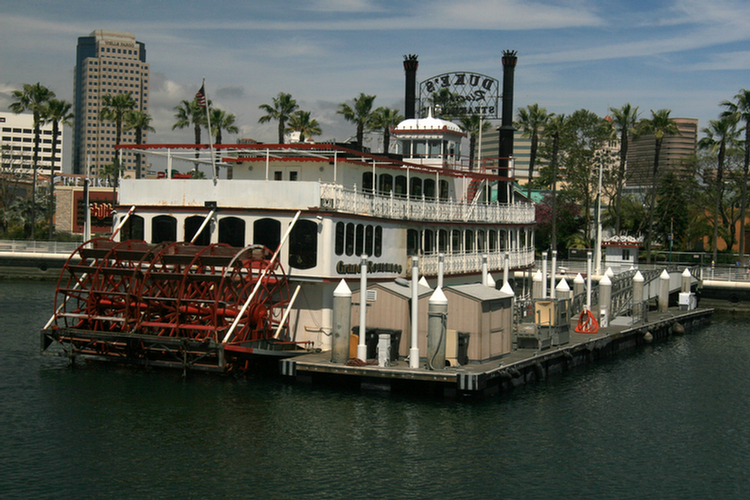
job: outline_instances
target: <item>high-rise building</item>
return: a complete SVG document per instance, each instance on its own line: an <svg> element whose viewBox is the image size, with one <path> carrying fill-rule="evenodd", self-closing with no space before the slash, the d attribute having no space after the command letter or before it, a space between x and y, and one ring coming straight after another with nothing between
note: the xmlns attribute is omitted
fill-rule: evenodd
<svg viewBox="0 0 750 500"><path fill-rule="evenodd" d="M135 103L135 110L148 113L149 83L150 68L146 61L145 43L136 41L134 34L112 31L96 30L89 35L78 39L74 86L74 111L75 115L72 166L73 173L97 175L105 165L112 164L115 158L116 126L113 122L100 120L99 115L102 103L101 96L130 93ZM129 151L121 155L121 162L125 176L134 176L137 165L137 156ZM120 143L135 143L135 132L123 130ZM90 171L86 172L86 165L90 160ZM143 132L142 142L145 143L147 134Z"/></svg>
<svg viewBox="0 0 750 500"><path fill-rule="evenodd" d="M679 131L679 135L665 136L660 150L659 163L659 175L663 175L666 171L682 168L683 161L693 156L696 152L698 137L698 119L692 118L673 118ZM628 149L627 162L627 175L626 184L629 190L641 190L650 186L652 182L655 148L655 140L653 134L646 134L631 141Z"/></svg>
<svg viewBox="0 0 750 500"><path fill-rule="evenodd" d="M0 129L2 133L0 137L0 161L4 169L28 173L33 172L34 128L33 115L29 113L15 114L8 112L0 112ZM38 158L38 174L49 175L53 156L52 148L53 144L53 126L51 122L40 126L41 131ZM58 136L54 154L56 172L62 172L63 138L64 127L60 126L58 132Z"/></svg>

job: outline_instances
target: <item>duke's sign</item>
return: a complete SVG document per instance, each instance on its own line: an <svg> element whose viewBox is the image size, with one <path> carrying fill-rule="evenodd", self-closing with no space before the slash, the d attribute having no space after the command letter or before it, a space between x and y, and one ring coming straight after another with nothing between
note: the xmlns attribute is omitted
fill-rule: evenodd
<svg viewBox="0 0 750 500"><path fill-rule="evenodd" d="M499 118L499 81L486 75L467 72L453 72L432 77L420 83L420 99L422 106L434 106L439 108L438 114L456 117L463 115L481 114L488 118Z"/></svg>

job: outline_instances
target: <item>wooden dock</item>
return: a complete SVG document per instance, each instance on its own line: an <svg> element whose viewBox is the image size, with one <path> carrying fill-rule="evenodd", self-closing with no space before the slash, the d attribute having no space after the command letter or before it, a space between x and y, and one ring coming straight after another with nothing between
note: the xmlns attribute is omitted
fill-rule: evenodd
<svg viewBox="0 0 750 500"><path fill-rule="evenodd" d="M380 367L376 365L352 366L331 362L331 352L309 354L280 361L280 371L283 377L298 382L317 383L354 388L371 388L401 392L449 396L484 395L505 391L517 386L563 373L575 367L593 363L621 353L632 351L648 343L645 335L650 332L653 342L663 341L680 331L680 325L685 331L710 320L713 310L704 308L690 311L671 308L666 312L649 311L646 319L635 323L628 317L619 317L608 326L592 334L581 334L574 332L575 324L571 325L570 342L545 349L517 349L499 359L436 370L428 370L423 359L419 369L410 368L408 362L403 359L392 361L389 367Z"/></svg>

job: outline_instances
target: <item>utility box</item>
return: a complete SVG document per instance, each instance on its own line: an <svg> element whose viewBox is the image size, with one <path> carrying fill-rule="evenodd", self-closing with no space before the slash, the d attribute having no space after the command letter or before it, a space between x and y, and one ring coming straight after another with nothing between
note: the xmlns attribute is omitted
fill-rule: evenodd
<svg viewBox="0 0 750 500"><path fill-rule="evenodd" d="M567 344L569 341L570 319L570 299L538 299L534 301L534 320L538 342L538 347L541 349L555 345Z"/></svg>
<svg viewBox="0 0 750 500"><path fill-rule="evenodd" d="M697 306L697 302L696 297L694 293L681 292L679 295L679 309L682 310L689 310L687 311L694 310Z"/></svg>

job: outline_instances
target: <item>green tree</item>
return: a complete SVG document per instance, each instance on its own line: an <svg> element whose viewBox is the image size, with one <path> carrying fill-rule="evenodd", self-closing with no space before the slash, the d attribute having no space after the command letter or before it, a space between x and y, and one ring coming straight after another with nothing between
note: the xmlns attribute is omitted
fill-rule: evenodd
<svg viewBox="0 0 750 500"><path fill-rule="evenodd" d="M555 249L558 247L557 208L557 189L559 162L560 140L565 134L567 118L564 114L551 116L542 132L545 140L549 142L552 197L551 204L551 212L552 216L551 229L551 248Z"/></svg>
<svg viewBox="0 0 750 500"><path fill-rule="evenodd" d="M173 107L176 112L174 116L176 120L172 127L172 130L181 129L192 126L194 133L194 139L196 146L201 144L201 127L206 126L207 122L206 117L206 108L199 105L197 99L194 98L192 101L184 100L177 106ZM200 155L200 149L196 147L195 152L195 158L198 159ZM197 173L199 164L196 161L194 169ZM210 106L210 99L207 104Z"/></svg>
<svg viewBox="0 0 750 500"><path fill-rule="evenodd" d="M49 100L55 98L55 93L37 82L36 84L23 84L23 90L16 90L12 91L12 96L15 101L10 104L9 108L13 113L18 114L27 111L31 111L33 115L34 137L33 164L32 198L30 208L30 238L34 240L35 234L36 208L37 207L36 196L39 151L39 147L41 132L40 128L43 123L43 117L47 111L47 107Z"/></svg>
<svg viewBox="0 0 750 500"><path fill-rule="evenodd" d="M659 162L661 148L665 137L669 136L680 135L676 122L670 118L671 110L665 109L656 111L651 110L652 118L641 120L636 128L636 135L652 134L655 140L654 157L652 168L651 185L651 191L649 207L649 215L646 238L646 245L647 263L651 263L651 252L654 230L654 212L656 204L656 200L658 184Z"/></svg>
<svg viewBox="0 0 750 500"><path fill-rule="evenodd" d="M211 122L212 134L215 138L215 144L222 144L222 130L224 130L228 133L233 134L238 133L239 129L235 123L236 118L234 114L227 113L223 110L214 107L211 111Z"/></svg>
<svg viewBox="0 0 750 500"><path fill-rule="evenodd" d="M722 211L722 200L724 192L724 171L727 148L732 146L737 139L739 134L736 128L737 122L737 118L735 114L725 114L717 120L709 120L709 126L702 129L702 131L705 135L698 143L698 148L712 153L717 155L717 166L715 176L715 183L714 226L712 243L713 255L713 262L717 262L717 248L720 218Z"/></svg>
<svg viewBox="0 0 750 500"><path fill-rule="evenodd" d="M469 135L469 168L471 171L474 167L475 161L475 152L477 148L477 144L480 133L488 132L491 128L491 122L484 120L479 114L474 114L472 115L465 115L460 117L459 127L466 133Z"/></svg>
<svg viewBox="0 0 750 500"><path fill-rule="evenodd" d="M363 149L364 134L365 130L373 128L373 113L372 108L376 95L368 95L364 93L360 93L358 97L354 99L353 106L347 103L340 103L337 113L343 115L345 120L356 124L356 137L358 148Z"/></svg>
<svg viewBox="0 0 750 500"><path fill-rule="evenodd" d="M540 108L537 103L526 106L526 108L519 108L514 127L522 132L522 137L531 139L530 149L528 182L527 191L527 197L531 199L532 182L540 136L543 132L546 125L553 115L547 112L546 108Z"/></svg>
<svg viewBox="0 0 750 500"><path fill-rule="evenodd" d="M49 100L46 112L44 118L47 123L52 123L52 157L50 170L51 174L49 186L48 239L52 241L53 233L53 217L55 204L54 191L54 176L57 145L60 132L60 125L66 125L72 127L74 115L71 111L72 104L64 100L53 99Z"/></svg>
<svg viewBox="0 0 750 500"><path fill-rule="evenodd" d="M625 183L626 168L629 145L629 138L633 135L638 118L638 107L633 108L630 103L628 103L619 108L609 108L611 114L613 131L619 135L619 167L617 171L615 185L615 233L619 235L621 231L621 205L622 193Z"/></svg>
<svg viewBox="0 0 750 500"><path fill-rule="evenodd" d="M311 112L299 110L292 115L289 119L287 128L286 129L287 132L300 132L300 141L304 142L306 138L311 138L315 135L320 135L322 132L320 125L316 119L311 119Z"/></svg>
<svg viewBox="0 0 750 500"><path fill-rule="evenodd" d="M745 222L748 200L747 192L748 178L750 170L750 90L742 89L734 98L734 102L730 101L722 101L721 106L725 108L725 113L735 115L738 122L744 122L744 153L743 174L741 184L740 221L740 236L739 245L740 259L744 262L744 257L746 249L745 232Z"/></svg>
<svg viewBox="0 0 750 500"><path fill-rule="evenodd" d="M124 123L127 115L134 109L136 104L130 92L119 94L106 94L101 96L102 104L99 114L100 120L112 121L115 125L116 130L115 143L116 146L121 144L121 139ZM114 179L113 196L113 206L116 206L116 190L119 179L119 174L123 171L120 150L116 148L114 160L118 174Z"/></svg>
<svg viewBox="0 0 750 500"><path fill-rule="evenodd" d="M390 145L391 129L397 126L400 122L404 120L404 116L400 114L398 110L385 107L379 107L373 112L372 125L373 130L382 130L383 134L383 151L385 154L389 153Z"/></svg>
<svg viewBox="0 0 750 500"><path fill-rule="evenodd" d="M132 110L126 114L124 130L135 130L135 144L140 145L143 143L143 132L155 132L155 130L150 124L152 118L148 113L137 110ZM135 178L138 179L141 177L142 163L142 155L139 151L136 155L137 163L136 167Z"/></svg>
<svg viewBox="0 0 750 500"><path fill-rule="evenodd" d="M265 104L260 105L259 109L264 110L267 114L259 118L259 123L266 123L272 120L278 121L278 144L284 144L284 135L286 128L286 123L290 118L294 112L298 110L297 102L292 97L289 93L280 92L277 97L273 98L273 105Z"/></svg>
<svg viewBox="0 0 750 500"><path fill-rule="evenodd" d="M574 112L565 121L565 127L560 139L560 148L564 153L561 159L566 181L566 189L575 200L582 205L586 239L591 242L592 210L598 191L599 170L601 167L603 146L610 136L610 130L607 122L594 113L587 110L582 109Z"/></svg>

